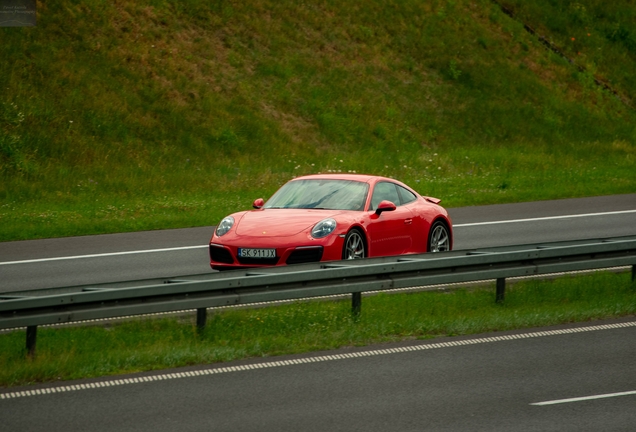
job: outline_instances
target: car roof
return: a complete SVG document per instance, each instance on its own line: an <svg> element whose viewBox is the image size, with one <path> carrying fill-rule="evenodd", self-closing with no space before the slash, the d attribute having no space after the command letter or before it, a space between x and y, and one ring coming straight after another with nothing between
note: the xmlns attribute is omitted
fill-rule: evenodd
<svg viewBox="0 0 636 432"><path fill-rule="evenodd" d="M294 178L292 181L299 180L323 179L342 180L346 180L364 182L370 182L373 180L387 180L402 183L397 180L385 177L372 175L360 174L334 173L336 174L315 174L302 176Z"/></svg>

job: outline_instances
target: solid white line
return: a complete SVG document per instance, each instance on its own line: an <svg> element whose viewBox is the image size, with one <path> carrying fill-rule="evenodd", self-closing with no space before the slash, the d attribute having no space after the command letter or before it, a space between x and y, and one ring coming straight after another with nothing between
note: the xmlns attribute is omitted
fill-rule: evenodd
<svg viewBox="0 0 636 432"><path fill-rule="evenodd" d="M636 391L629 391L625 392L613 393L608 394L596 395L584 397L571 398L558 400L547 401L535 403L532 403L529 405L542 406L558 404L583 401L599 399L617 397L631 395L636 395Z"/></svg>
<svg viewBox="0 0 636 432"><path fill-rule="evenodd" d="M145 250L141 250L120 252L83 255L75 256L57 257L36 259L4 262L0 262L0 265L20 264L52 261L67 260L89 258L93 258L126 255L148 253L165 252L203 248L207 248L208 244L204 245L188 246L183 247L169 248Z"/></svg>
<svg viewBox="0 0 636 432"><path fill-rule="evenodd" d="M208 248L207 244L203 245L189 246L182 247L131 251L96 254L74 256L58 257L36 259L4 262L0 262L0 265L23 264L65 260L69 260L89 258L96 258L147 253L168 252L201 248ZM636 210L626 210L622 211L569 215L546 217L522 219L495 221L460 224L453 225L453 228L500 224L528 222L574 218L602 216L636 213Z"/></svg>
<svg viewBox="0 0 636 432"><path fill-rule="evenodd" d="M462 227L466 227L486 225L490 225L511 223L528 222L574 218L603 216L636 213L636 210L626 210L624 211L620 211L597 213L580 214L572 215L567 215L546 217L534 218L520 219L510 220L494 221L473 223L459 224L454 224L452 228Z"/></svg>

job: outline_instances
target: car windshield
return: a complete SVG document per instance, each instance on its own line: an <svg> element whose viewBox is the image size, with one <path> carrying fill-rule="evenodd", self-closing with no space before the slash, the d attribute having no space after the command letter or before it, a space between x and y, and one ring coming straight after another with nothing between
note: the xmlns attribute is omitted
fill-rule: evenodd
<svg viewBox="0 0 636 432"><path fill-rule="evenodd" d="M302 180L292 181L286 184L273 195L263 207L272 209L279 208L323 209L338 210L354 210L363 211L368 191L368 184L363 182L344 180L316 180Z"/></svg>

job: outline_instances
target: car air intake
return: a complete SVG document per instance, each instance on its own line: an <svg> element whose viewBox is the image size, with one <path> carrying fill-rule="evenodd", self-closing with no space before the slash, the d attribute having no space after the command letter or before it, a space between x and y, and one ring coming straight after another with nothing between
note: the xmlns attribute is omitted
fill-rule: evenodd
<svg viewBox="0 0 636 432"><path fill-rule="evenodd" d="M234 262L230 251L223 247L224 246L210 244L209 249L210 256L211 260L218 263L233 264Z"/></svg>

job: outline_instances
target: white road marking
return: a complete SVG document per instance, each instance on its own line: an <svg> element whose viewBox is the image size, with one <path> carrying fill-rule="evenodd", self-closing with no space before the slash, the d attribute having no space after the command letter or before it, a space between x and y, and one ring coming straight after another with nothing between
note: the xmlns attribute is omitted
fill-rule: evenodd
<svg viewBox="0 0 636 432"><path fill-rule="evenodd" d="M422 344L402 347L309 357L278 361L272 361L243 365L210 368L195 370L186 373L180 372L159 375L143 376L132 379L117 379L95 382L95 386L88 384L81 384L49 387L42 389L34 389L26 391L6 392L0 393L0 400L34 396L60 392L86 390L98 387L104 387L137 384L152 381L162 381L172 379L184 378L234 372L242 372L257 369L291 366L303 364L351 359L361 357L369 357L435 349L451 348L455 347L533 338L624 328L636 327L636 321L620 323L597 325L564 329L506 335L481 338L457 340L446 342Z"/></svg>
<svg viewBox="0 0 636 432"><path fill-rule="evenodd" d="M532 403L529 405L541 406L552 405L566 403L577 402L591 400L616 397L631 395L636 395L636 391L628 391L626 392L622 392L606 394L589 396L564 399L547 401L542 402Z"/></svg>
<svg viewBox="0 0 636 432"><path fill-rule="evenodd" d="M495 221L473 223L459 224L454 224L452 228L462 227L466 227L486 225L504 224L511 223L529 222L550 220L554 220L574 218L589 217L604 216L624 214L636 213L636 210L626 210L624 211L620 211L597 213L580 214L572 215L568 215L545 217L509 220Z"/></svg>
<svg viewBox="0 0 636 432"><path fill-rule="evenodd" d="M0 266L2 265L23 264L45 262L52 261L69 260L89 258L99 258L115 256L150 253L167 252L204 248L208 248L208 244L200 245L170 248L143 250L83 255L45 258L15 261L0 262ZM572 218L591 217L625 214L636 213L636 210L621 211L568 215L534 218L509 220L482 222L475 223L457 224L453 225L453 228L457 228L487 225L528 222L564 219Z"/></svg>
<svg viewBox="0 0 636 432"><path fill-rule="evenodd" d="M88 258L94 258L114 256L137 254L150 253L165 252L194 249L205 248L209 246L207 245L201 245L169 248L145 250L128 251L120 252L96 254L82 255L74 256L56 257L36 259L4 262L0 262L0 265L20 264L33 263L52 261L68 260Z"/></svg>

